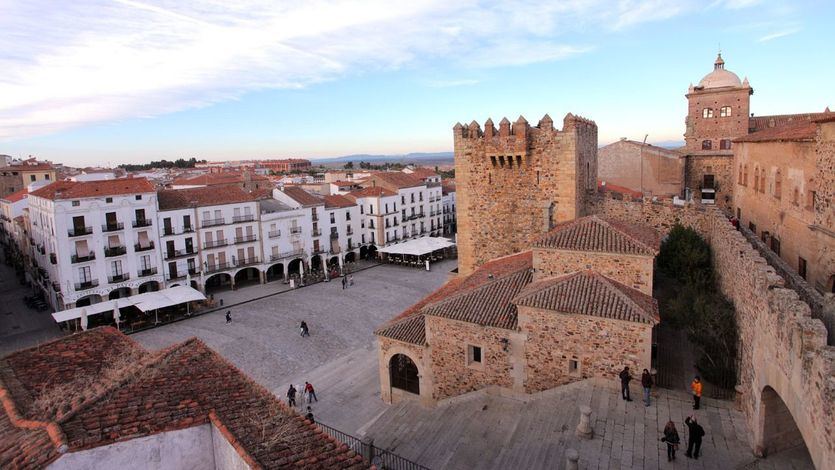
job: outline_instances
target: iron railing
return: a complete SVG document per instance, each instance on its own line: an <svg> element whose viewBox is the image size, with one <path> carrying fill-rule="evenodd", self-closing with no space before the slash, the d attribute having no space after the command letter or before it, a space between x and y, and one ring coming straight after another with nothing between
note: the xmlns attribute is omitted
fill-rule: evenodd
<svg viewBox="0 0 835 470"><path fill-rule="evenodd" d="M124 228L124 223L120 222L104 224L102 224L102 232L109 232L123 230Z"/></svg>
<svg viewBox="0 0 835 470"><path fill-rule="evenodd" d="M254 215L249 214L251 215L245 215L233 216L233 223L249 222L254 220Z"/></svg>
<svg viewBox="0 0 835 470"><path fill-rule="evenodd" d="M385 449L380 448L374 445L372 441L366 441L335 429L329 426L317 422L316 425L321 431L346 445L352 450L362 456L373 465L380 470L429 470L428 468L404 458Z"/></svg>
<svg viewBox="0 0 835 470"><path fill-rule="evenodd" d="M126 246L117 246L113 247L105 247L104 252L106 257L121 256L126 254L127 250Z"/></svg>
<svg viewBox="0 0 835 470"><path fill-rule="evenodd" d="M140 219L132 221L132 226L135 228L151 226L152 224L152 219Z"/></svg>
<svg viewBox="0 0 835 470"><path fill-rule="evenodd" d="M87 235L91 235L93 230L91 226L87 226L85 227L75 227L68 230L68 236L73 237Z"/></svg>

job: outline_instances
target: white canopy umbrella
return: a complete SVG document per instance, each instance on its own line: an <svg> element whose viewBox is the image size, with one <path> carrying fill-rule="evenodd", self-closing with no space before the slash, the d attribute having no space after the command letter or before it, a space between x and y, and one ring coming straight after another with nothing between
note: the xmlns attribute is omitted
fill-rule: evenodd
<svg viewBox="0 0 835 470"><path fill-rule="evenodd" d="M88 326L88 320L87 313L86 309L81 309L80 323L82 330L86 331Z"/></svg>
<svg viewBox="0 0 835 470"><path fill-rule="evenodd" d="M116 322L117 328L118 330L121 320L121 316L118 301L114 300L113 311L114 321Z"/></svg>

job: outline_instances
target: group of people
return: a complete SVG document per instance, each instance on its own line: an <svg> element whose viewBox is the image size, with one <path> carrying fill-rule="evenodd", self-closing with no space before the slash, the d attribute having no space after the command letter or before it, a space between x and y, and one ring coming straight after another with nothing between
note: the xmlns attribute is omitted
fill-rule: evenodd
<svg viewBox="0 0 835 470"><path fill-rule="evenodd" d="M688 444L685 457L698 459L702 441L705 432L703 428L697 421L696 417L691 415L685 419L685 424L688 428ZM667 451L668 461L675 460L676 451L681 441L677 430L673 421L668 421L664 429L661 441L667 443ZM641 384L643 391L643 399L645 406L650 407L651 389L654 385L653 375L644 368L641 377ZM629 384L632 379L630 368L626 366L619 374L622 398L626 401L631 401ZM693 397L693 409L699 411L702 392L702 384L699 376L696 376L690 385Z"/></svg>
<svg viewBox="0 0 835 470"><path fill-rule="evenodd" d="M307 380L304 385L297 388L295 385L291 384L286 394L288 401L288 405L294 408L298 406L296 399L297 394L301 394L300 402L301 404L319 402L314 388ZM306 409L307 412L305 416L311 423L315 422L312 411L312 407L308 405Z"/></svg>

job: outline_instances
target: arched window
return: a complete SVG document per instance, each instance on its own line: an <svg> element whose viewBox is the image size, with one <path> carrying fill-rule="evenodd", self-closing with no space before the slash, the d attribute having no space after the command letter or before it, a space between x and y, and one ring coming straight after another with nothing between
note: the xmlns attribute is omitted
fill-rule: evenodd
<svg viewBox="0 0 835 470"><path fill-rule="evenodd" d="M720 117L730 117L732 114L731 107L729 106L724 106L720 108Z"/></svg>
<svg viewBox="0 0 835 470"><path fill-rule="evenodd" d="M764 193L765 192L766 182L766 173L765 169L761 169L760 173L760 177L759 188L760 193Z"/></svg>
<svg viewBox="0 0 835 470"><path fill-rule="evenodd" d="M741 164L738 168L738 179L737 183L738 185L742 185L743 177L743 168Z"/></svg>
<svg viewBox="0 0 835 470"><path fill-rule="evenodd" d="M712 118L714 117L714 113L713 109L709 108L704 108L703 111L703 118Z"/></svg>
<svg viewBox="0 0 835 470"><path fill-rule="evenodd" d="M759 168L755 167L754 174L754 183L753 188L755 192L757 192L759 188Z"/></svg>
<svg viewBox="0 0 835 470"><path fill-rule="evenodd" d="M705 150L710 150L712 147L712 141L710 140L706 140L702 141L702 149Z"/></svg>
<svg viewBox="0 0 835 470"><path fill-rule="evenodd" d="M390 360L389 366L390 372L390 379L391 387L403 390L416 394L420 393L418 368L412 360L407 356L403 354L395 354Z"/></svg>
<svg viewBox="0 0 835 470"><path fill-rule="evenodd" d="M800 205L799 204L799 189L796 187L795 187L793 192L792 203L796 206Z"/></svg>
<svg viewBox="0 0 835 470"><path fill-rule="evenodd" d="M781 199L782 191L782 179L781 172L778 168L775 175L774 190L774 197L778 199Z"/></svg>
<svg viewBox="0 0 835 470"><path fill-rule="evenodd" d="M746 186L748 185L748 167L746 163L743 168L743 185Z"/></svg>

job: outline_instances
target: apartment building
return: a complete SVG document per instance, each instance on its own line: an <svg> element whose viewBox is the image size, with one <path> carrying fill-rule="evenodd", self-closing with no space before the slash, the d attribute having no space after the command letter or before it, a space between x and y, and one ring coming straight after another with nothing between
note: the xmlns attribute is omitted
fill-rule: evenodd
<svg viewBox="0 0 835 470"><path fill-rule="evenodd" d="M398 195L394 192L379 186L371 186L351 192L345 196L354 201L358 207L360 220L359 255L361 259L376 257L377 245L383 246L384 244L393 242L388 240L395 240L399 233L398 217L397 212Z"/></svg>
<svg viewBox="0 0 835 470"><path fill-rule="evenodd" d="M155 245L158 236L154 222L157 217L157 200L155 188L146 180L129 178L104 181L82 182L62 181L53 183L31 192L27 198L28 214L31 250L31 271L34 282L41 286L50 302L58 310L160 289L163 278L152 270L160 263Z"/></svg>
<svg viewBox="0 0 835 470"><path fill-rule="evenodd" d="M441 198L442 216L443 236L448 237L454 236L456 232L456 194L454 181L449 182L444 182L442 185L442 200Z"/></svg>
<svg viewBox="0 0 835 470"><path fill-rule="evenodd" d="M312 213L307 207L292 207L274 198L259 200L261 224L261 238L263 247L264 259L262 265L266 281L285 280L289 277L289 266L292 261L297 260L294 264L296 269L303 269L303 261L313 248L312 239Z"/></svg>
<svg viewBox="0 0 835 470"><path fill-rule="evenodd" d="M356 261L360 245L357 241L362 236L360 207L352 199L341 195L330 195L324 197L326 218L324 222L328 234L327 241L327 266L331 269L342 269L344 263Z"/></svg>
<svg viewBox="0 0 835 470"><path fill-rule="evenodd" d="M13 220L23 215L23 210L27 207L28 189L25 188L5 196L0 200L0 242L7 245L11 241L10 237L13 232Z"/></svg>
<svg viewBox="0 0 835 470"><path fill-rule="evenodd" d="M442 232L441 213L441 188L440 183L426 183L418 177L400 172L382 172L373 175L362 183L363 187L381 187L393 192L398 196L399 217L393 217L391 232L387 231L385 240L386 244L409 238L413 238L425 235L438 236ZM388 213L388 209L384 204L384 208ZM396 206L393 211L398 212Z"/></svg>

